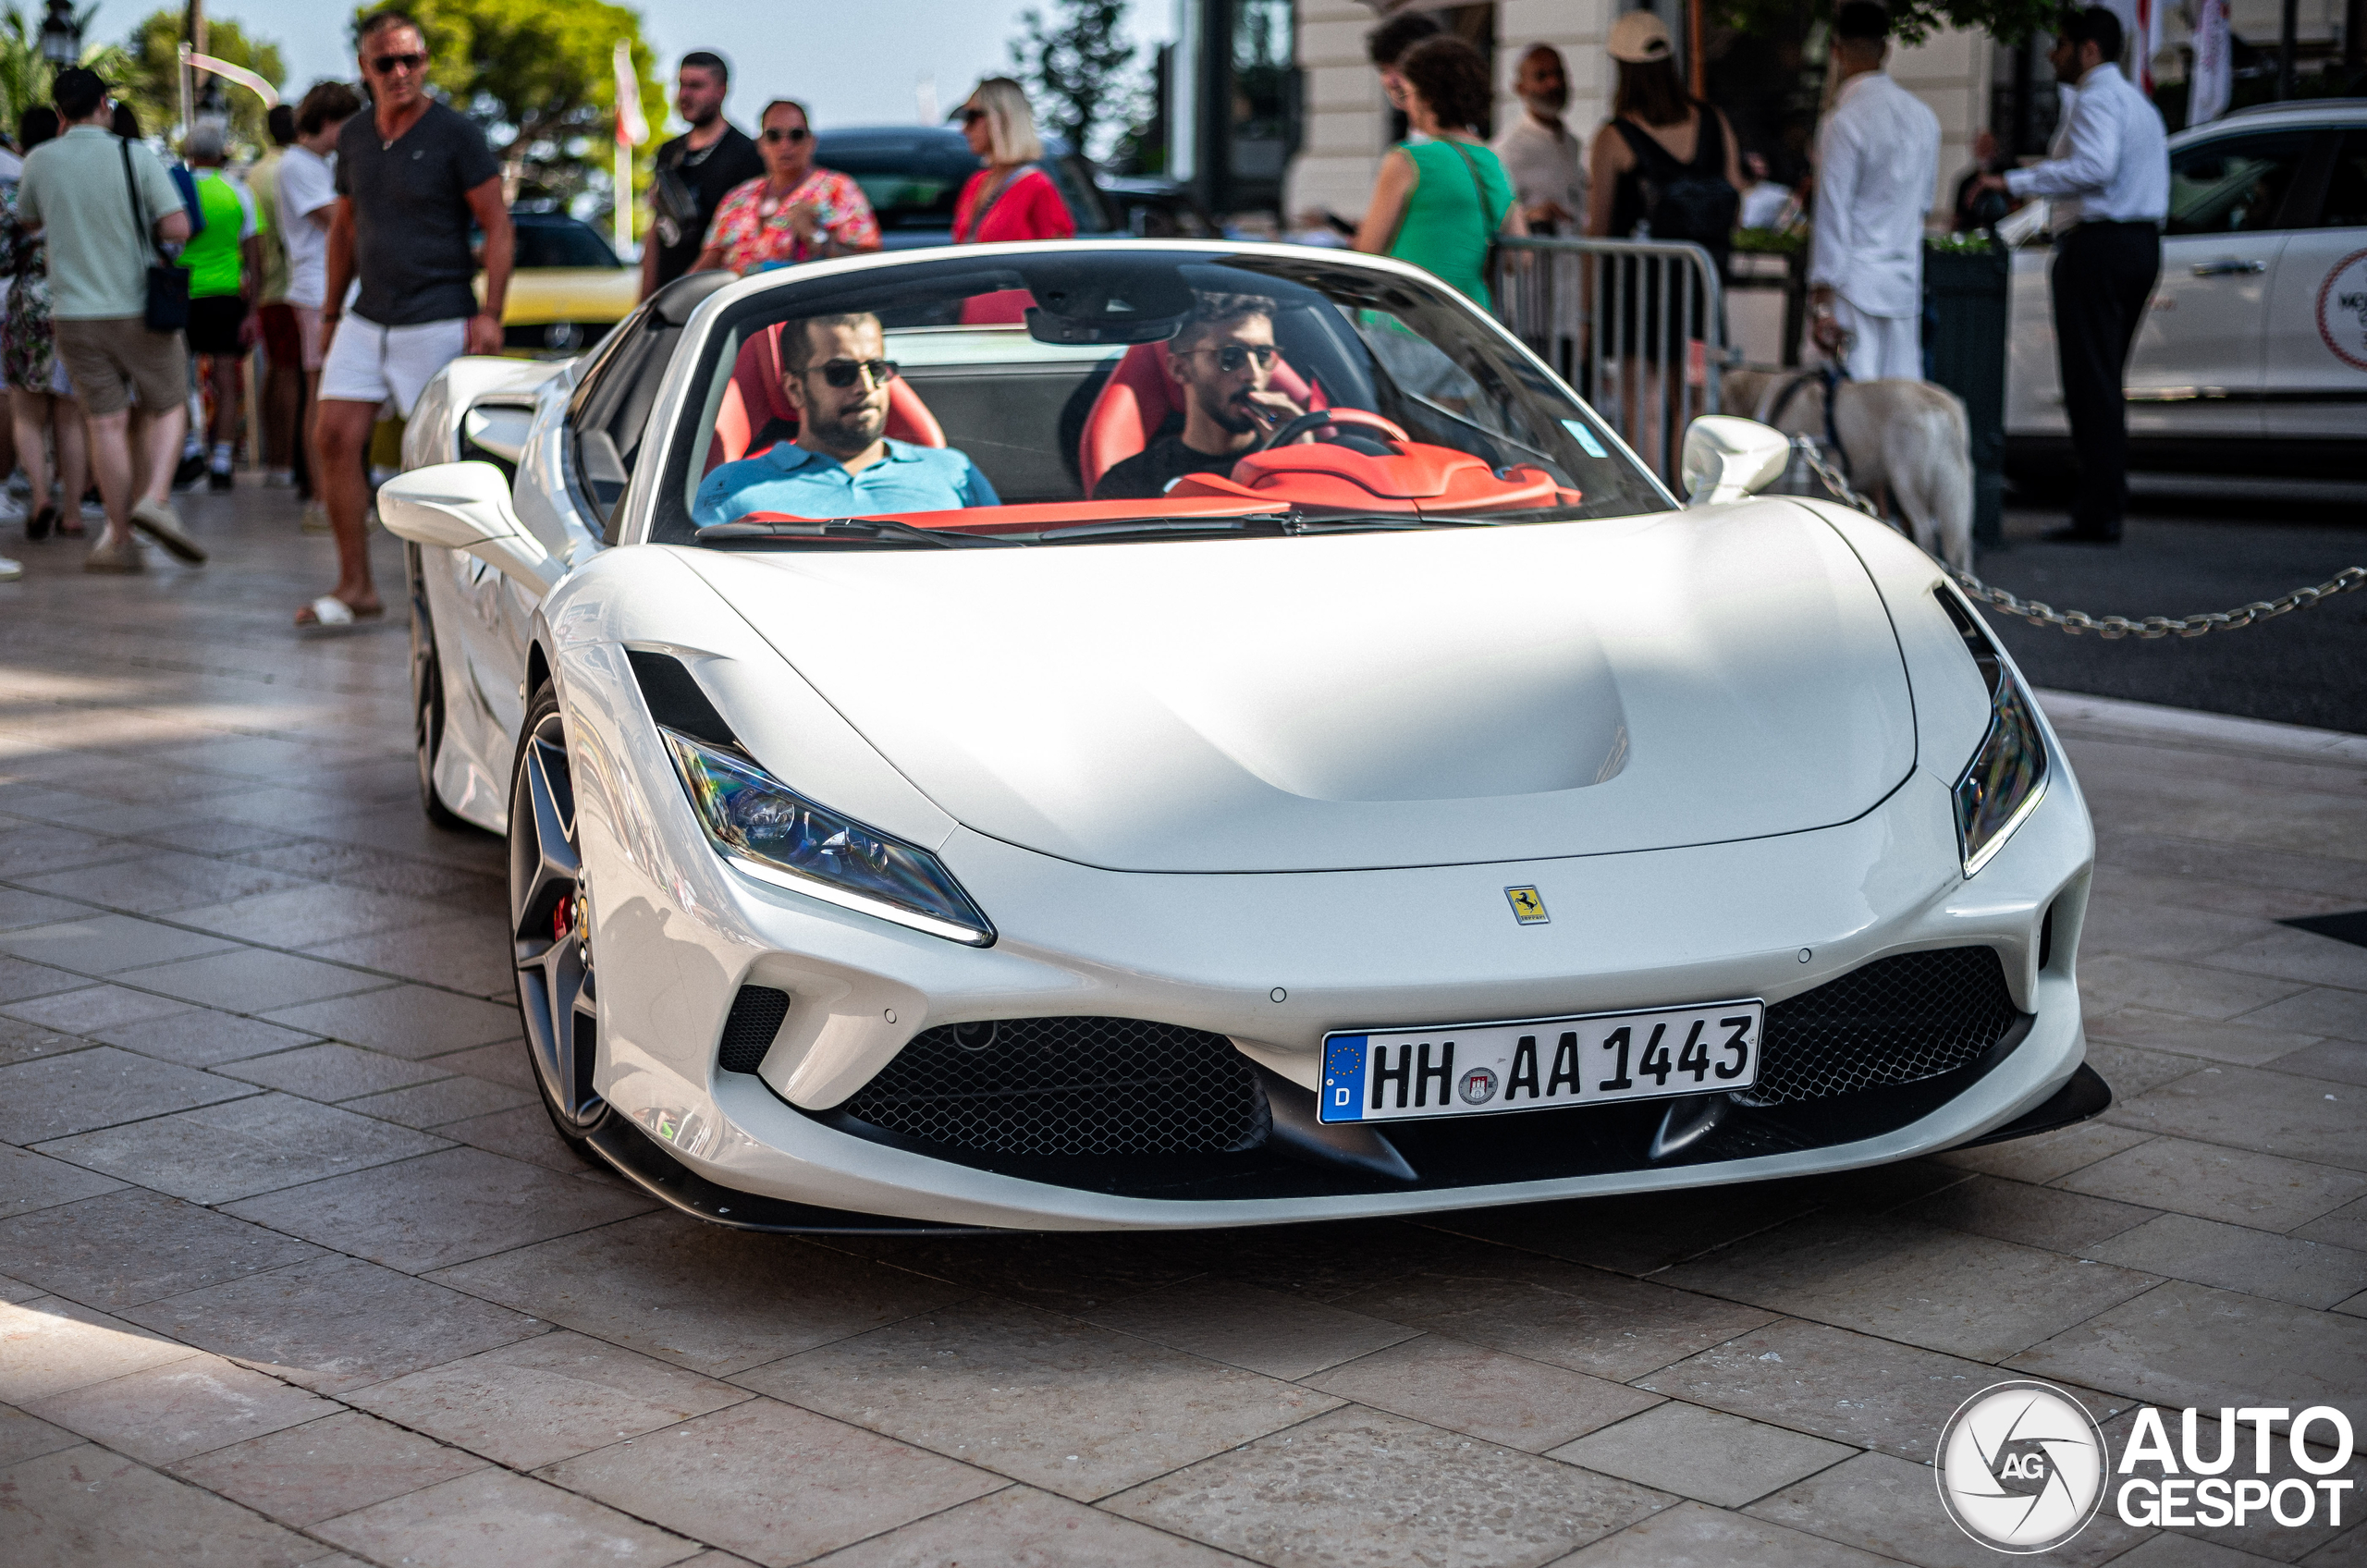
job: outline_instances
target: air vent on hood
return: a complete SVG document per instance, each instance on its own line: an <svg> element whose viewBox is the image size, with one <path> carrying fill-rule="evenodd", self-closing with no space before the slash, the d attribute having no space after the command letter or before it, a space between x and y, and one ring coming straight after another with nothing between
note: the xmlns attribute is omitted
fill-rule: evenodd
<svg viewBox="0 0 2367 1568"><path fill-rule="evenodd" d="M738 740L690 671L676 658L663 654L628 649L627 655L632 673L656 724L717 746L738 747Z"/></svg>

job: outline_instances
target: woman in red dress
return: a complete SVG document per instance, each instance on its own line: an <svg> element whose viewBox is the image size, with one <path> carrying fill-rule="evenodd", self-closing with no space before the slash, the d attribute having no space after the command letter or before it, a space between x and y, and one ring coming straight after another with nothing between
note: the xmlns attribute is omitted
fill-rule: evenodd
<svg viewBox="0 0 2367 1568"><path fill-rule="evenodd" d="M1037 164L1044 154L1028 99L1019 83L1004 77L982 80L959 114L969 147L986 165L964 184L957 200L952 237L956 244L1072 239L1075 232L1075 222L1053 180ZM1019 322L1033 299L1024 290L1004 290L966 300L962 318L965 325Z"/></svg>

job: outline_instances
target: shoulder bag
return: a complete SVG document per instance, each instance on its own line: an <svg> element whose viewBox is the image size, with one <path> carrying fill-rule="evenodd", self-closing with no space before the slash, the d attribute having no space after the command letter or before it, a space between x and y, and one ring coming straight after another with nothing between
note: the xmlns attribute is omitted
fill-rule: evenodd
<svg viewBox="0 0 2367 1568"><path fill-rule="evenodd" d="M1492 284L1498 274L1498 267L1502 252L1500 242L1502 227L1511 204L1490 215L1488 210L1488 194L1475 160L1462 143L1451 137L1438 138L1454 149L1464 163L1474 185L1480 214L1489 226L1486 252L1483 261L1482 279Z"/></svg>
<svg viewBox="0 0 2367 1568"><path fill-rule="evenodd" d="M1719 256L1731 248L1741 196L1723 175L1723 140L1715 111L1702 104L1694 161L1681 164L1655 139L1623 118L1612 122L1635 155L1643 186L1650 239L1696 241Z"/></svg>
<svg viewBox="0 0 2367 1568"><path fill-rule="evenodd" d="M190 276L188 269L178 264L155 238L139 194L129 154L129 141L118 139L123 166L136 227L153 248L156 260L147 267L143 321L149 331L159 333L178 333L186 327L190 313Z"/></svg>

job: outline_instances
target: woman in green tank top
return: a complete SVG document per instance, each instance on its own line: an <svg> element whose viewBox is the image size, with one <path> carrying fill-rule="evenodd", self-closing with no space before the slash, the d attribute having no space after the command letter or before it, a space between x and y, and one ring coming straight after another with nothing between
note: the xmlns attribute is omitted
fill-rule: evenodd
<svg viewBox="0 0 2367 1568"><path fill-rule="evenodd" d="M1486 116L1491 97L1488 69L1476 50L1457 37L1441 33L1417 45L1401 62L1409 125L1425 139L1400 143L1386 155L1354 248L1392 256L1429 271L1485 308L1493 306L1485 273L1490 244L1499 234L1525 236L1527 231L1509 180L1494 153L1471 131Z"/></svg>

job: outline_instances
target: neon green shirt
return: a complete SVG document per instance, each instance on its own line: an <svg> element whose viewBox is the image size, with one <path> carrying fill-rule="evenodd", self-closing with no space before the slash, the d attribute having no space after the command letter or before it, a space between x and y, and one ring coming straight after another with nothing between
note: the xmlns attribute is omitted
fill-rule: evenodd
<svg viewBox="0 0 2367 1568"><path fill-rule="evenodd" d="M1428 270L1485 308L1493 303L1484 275L1488 249L1514 201L1513 189L1495 153L1483 143L1434 139L1398 144L1416 165L1417 178L1388 254Z"/></svg>
<svg viewBox="0 0 2367 1568"><path fill-rule="evenodd" d="M193 171L204 228L182 250L181 262L190 271L190 294L192 299L236 295L240 289L240 241L255 237L259 230L252 200L247 190L218 169L202 168Z"/></svg>

